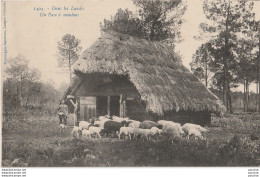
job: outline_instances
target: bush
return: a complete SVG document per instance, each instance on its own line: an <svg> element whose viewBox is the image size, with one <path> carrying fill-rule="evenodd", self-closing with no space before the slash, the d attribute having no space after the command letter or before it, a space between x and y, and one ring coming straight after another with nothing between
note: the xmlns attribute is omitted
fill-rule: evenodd
<svg viewBox="0 0 260 177"><path fill-rule="evenodd" d="M252 166L256 165L256 161L257 157L259 154L259 146L257 142L254 142L247 137L243 138L244 139L241 138L237 135L236 135L226 143L222 144L219 146L215 161L217 161L219 164L216 165L225 166Z"/></svg>

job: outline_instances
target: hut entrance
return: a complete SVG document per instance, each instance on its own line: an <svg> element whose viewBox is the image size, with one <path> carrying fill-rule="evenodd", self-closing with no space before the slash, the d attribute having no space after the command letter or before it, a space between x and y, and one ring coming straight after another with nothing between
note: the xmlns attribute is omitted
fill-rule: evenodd
<svg viewBox="0 0 260 177"><path fill-rule="evenodd" d="M120 101L120 96L110 96L110 115L120 116L120 106L119 99Z"/></svg>
<svg viewBox="0 0 260 177"><path fill-rule="evenodd" d="M119 100L120 102L120 96L97 96L96 103L97 118L98 116L111 115L120 116L120 105Z"/></svg>
<svg viewBox="0 0 260 177"><path fill-rule="evenodd" d="M107 102L108 104L107 100L107 96L97 96L97 104L96 102L97 106L97 117L107 115L107 104L108 106Z"/></svg>
<svg viewBox="0 0 260 177"><path fill-rule="evenodd" d="M96 115L96 97L90 96L86 96L88 97L80 97L80 120L88 121L91 117L95 117Z"/></svg>

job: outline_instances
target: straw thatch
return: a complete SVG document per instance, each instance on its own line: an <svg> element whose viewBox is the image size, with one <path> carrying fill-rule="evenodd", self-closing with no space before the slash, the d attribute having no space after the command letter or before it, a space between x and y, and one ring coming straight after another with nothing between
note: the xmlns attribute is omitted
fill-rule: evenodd
<svg viewBox="0 0 260 177"><path fill-rule="evenodd" d="M221 112L225 110L225 108L219 99L212 93L201 83L198 80L190 71L183 66L180 57L173 52L172 48L165 44L157 42L153 42L110 31L110 32L103 34L91 47L85 51L74 65L74 71L84 73L102 73L122 75L127 75L137 89L141 96L141 99L145 101L147 110L162 115L164 112L173 110L177 111L181 110L192 111L208 111Z"/></svg>

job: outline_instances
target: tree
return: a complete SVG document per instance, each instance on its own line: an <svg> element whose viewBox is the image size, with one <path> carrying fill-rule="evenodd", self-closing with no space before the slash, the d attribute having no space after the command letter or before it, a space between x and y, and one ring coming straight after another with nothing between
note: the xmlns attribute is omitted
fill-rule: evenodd
<svg viewBox="0 0 260 177"><path fill-rule="evenodd" d="M32 93L28 91L34 87L34 84L31 84L38 81L40 77L40 71L36 69L33 69L29 68L28 63L29 65L29 61L22 56L18 56L14 58L10 58L8 61L7 66L5 69L5 73L7 74L7 78L10 78L7 82L6 86L10 86L10 83L15 84L16 91L16 95L19 95L19 103L21 107L23 98L29 99L28 98Z"/></svg>
<svg viewBox="0 0 260 177"><path fill-rule="evenodd" d="M255 75L256 67L254 59L253 51L254 47L254 42L253 44L252 40L246 39L242 39L238 41L237 52L239 60L237 71L237 74L240 81L244 86L244 112L248 112L249 94L249 86L252 81L255 80Z"/></svg>
<svg viewBox="0 0 260 177"><path fill-rule="evenodd" d="M182 23L182 19L181 18L184 13L186 9L186 5L180 0L133 0L134 4L138 9L138 15L134 15L132 11L126 10L118 9L117 13L109 20L104 19L104 23L99 25L102 32L105 32L109 30L113 30L120 33L127 34L141 38L153 41L160 41L169 43L173 45L176 42L180 42L180 27Z"/></svg>
<svg viewBox="0 0 260 177"><path fill-rule="evenodd" d="M256 111L259 112L260 112L260 20L256 21L255 20L253 24L250 29L251 31L252 29L252 33L249 33L252 40L252 44L254 44L255 49L254 59L254 63L256 67L255 69L255 73L256 89Z"/></svg>
<svg viewBox="0 0 260 177"><path fill-rule="evenodd" d="M215 63L222 71L222 76L217 78L221 79L222 86L223 92L223 101L229 112L232 112L232 108L231 93L230 89L232 85L232 81L237 81L237 78L234 77L236 68L238 63L235 52L240 32L244 29L248 27L247 24L254 20L254 15L252 11L254 3L245 1L216 0L205 0L203 4L203 10L206 17L209 23L204 23L200 24L201 33L201 37L198 39L205 39L206 35L212 34L211 38L213 38L213 45L214 51L212 52L215 58Z"/></svg>
<svg viewBox="0 0 260 177"><path fill-rule="evenodd" d="M20 108L20 100L19 96L18 87L17 86L19 85L18 80L11 78L7 78L7 79L3 81L3 109L4 115L8 115L9 113L13 113L19 106Z"/></svg>
<svg viewBox="0 0 260 177"><path fill-rule="evenodd" d="M120 9L122 8L118 9L116 14L109 20L104 19L103 25L101 22L100 25L101 32L106 32L112 30L123 34L127 34L140 38L145 38L145 33L143 30L142 21L137 17L133 15L133 12L132 12L127 9L124 10Z"/></svg>
<svg viewBox="0 0 260 177"><path fill-rule="evenodd" d="M80 40L75 37L76 36L69 34L67 34L63 36L61 41L59 41L57 46L58 50L58 62L60 67L67 68L69 69L70 78L70 82L71 84L72 76L71 67L78 58L81 50L80 44Z"/></svg>
<svg viewBox="0 0 260 177"><path fill-rule="evenodd" d="M211 68L211 67L213 60L212 56L210 52L211 44L209 43L205 43L207 44L202 44L197 50L195 54L194 54L192 58L192 62L190 63L191 69L191 70L198 78L201 82L205 82L205 86L208 87L209 82L213 76L213 73L210 71L214 68Z"/></svg>
<svg viewBox="0 0 260 177"><path fill-rule="evenodd" d="M177 42L180 37L180 27L183 21L181 18L184 13L186 9L186 5L181 2L183 1L179 0L133 0L134 4L139 8L139 15L141 19L144 23L143 24L148 38L152 41L162 41L167 39L171 39L172 41Z"/></svg>

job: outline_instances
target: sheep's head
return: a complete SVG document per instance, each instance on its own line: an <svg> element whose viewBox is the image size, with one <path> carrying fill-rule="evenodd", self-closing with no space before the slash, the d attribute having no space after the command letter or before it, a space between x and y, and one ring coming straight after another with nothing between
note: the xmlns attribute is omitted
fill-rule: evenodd
<svg viewBox="0 0 260 177"><path fill-rule="evenodd" d="M181 127L179 129L179 133L182 135L186 134L185 133Z"/></svg>

